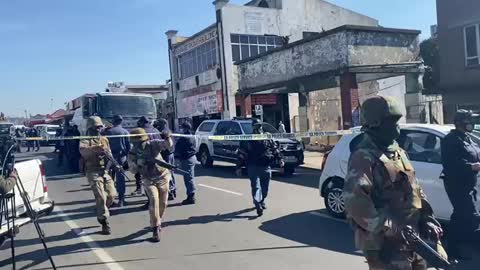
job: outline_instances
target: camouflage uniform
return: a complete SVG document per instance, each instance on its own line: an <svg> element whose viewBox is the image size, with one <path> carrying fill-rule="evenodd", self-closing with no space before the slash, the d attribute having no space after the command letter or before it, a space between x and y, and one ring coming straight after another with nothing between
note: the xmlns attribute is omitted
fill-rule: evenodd
<svg viewBox="0 0 480 270"><path fill-rule="evenodd" d="M415 176L415 172L406 154L394 140L393 135L389 145L379 143L379 139L375 135L375 128L377 133L388 132L380 123L389 117L393 117L395 124L401 118L401 114L393 100L379 97L375 97L363 103L362 120L365 133L354 148L350 157L344 192L344 197L348 220L354 226L355 240L357 248L363 251L369 265L370 269L383 269L410 270L427 269L426 262L417 254L410 250L401 237L400 229L408 225L419 231L431 216L431 209L425 199L421 188L418 184Z"/></svg>
<svg viewBox="0 0 480 270"><path fill-rule="evenodd" d="M147 193L149 200L150 223L153 233L152 240L156 242L160 241L161 222L168 204L169 186L171 179L171 172L167 169L156 164L155 160L165 162L161 153L166 150L172 151L173 142L169 134L164 140L149 140L147 133L144 129L139 128L131 131L131 134L140 136L130 138L134 146L129 155L129 163L133 173L140 173L144 181L144 187Z"/></svg>
<svg viewBox="0 0 480 270"><path fill-rule="evenodd" d="M80 153L85 161L86 175L95 197L96 205L97 219L104 227L102 229L105 234L110 234L107 231L108 224L107 219L109 216L109 212L108 208L113 204L115 196L117 195L113 180L106 169L105 153L109 153L110 151L109 140L105 137L98 137L100 138L82 140L80 143ZM97 126L102 125L100 118L96 117L90 117L87 124L89 130Z"/></svg>
<svg viewBox="0 0 480 270"><path fill-rule="evenodd" d="M0 195L3 195L11 191L15 187L16 181L16 177L12 176L5 178L4 177L0 175Z"/></svg>

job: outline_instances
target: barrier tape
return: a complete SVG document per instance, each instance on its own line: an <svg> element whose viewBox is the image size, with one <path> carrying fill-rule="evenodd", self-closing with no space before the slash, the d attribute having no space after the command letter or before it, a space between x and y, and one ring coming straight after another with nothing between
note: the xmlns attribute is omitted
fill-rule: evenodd
<svg viewBox="0 0 480 270"><path fill-rule="evenodd" d="M353 129L351 130L323 131L314 131L299 133L291 133L259 134L237 135L194 135L176 134L172 134L172 137L201 138L206 138L213 141L246 141L259 140L282 139L296 139L316 137L326 137L346 135L360 132L360 129ZM145 135L131 134L126 135L119 135L97 136L80 136L58 137L40 137L20 138L16 138L17 141L54 141L77 140L97 139L101 137L111 138L138 137ZM162 133L147 133L147 135L159 135Z"/></svg>

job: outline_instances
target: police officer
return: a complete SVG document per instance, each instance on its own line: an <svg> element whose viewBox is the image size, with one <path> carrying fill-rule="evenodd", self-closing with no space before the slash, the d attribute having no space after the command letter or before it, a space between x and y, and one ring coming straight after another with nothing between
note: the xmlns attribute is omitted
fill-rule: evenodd
<svg viewBox="0 0 480 270"><path fill-rule="evenodd" d="M109 136L115 136L108 139L111 147L112 154L115 159L121 166L126 167L127 159L131 147L129 137L128 138L129 132L122 127L123 118L119 115L115 115L113 118L113 127L108 129L104 133L104 135ZM115 174L115 179L118 196L118 203L114 205L117 207L123 207L125 203L125 193L126 189L125 182L125 178L124 174L117 170Z"/></svg>
<svg viewBox="0 0 480 270"><path fill-rule="evenodd" d="M107 219L109 216L109 207L113 204L116 193L114 182L106 170L106 165L105 154L111 154L109 142L106 137L101 137L101 131L103 127L102 121L98 116L94 116L87 119L87 136L98 136L98 138L81 140L80 145L80 152L85 162L86 175L95 197L96 203L97 220L102 226L102 234L108 235L111 234L111 229Z"/></svg>
<svg viewBox="0 0 480 270"><path fill-rule="evenodd" d="M400 129L398 123L402 116L399 106L393 99L376 96L365 101L362 107L361 118L364 134L359 141L352 145L353 151L349 161L348 171L343 195L348 219L354 228L357 248L363 251L370 269L385 269L412 270L427 269L427 265L424 259L410 249L402 239L400 231L406 226L411 226L419 232L428 232L427 237L433 238L438 242L442 231L439 224L433 217L432 211L416 179L414 170L406 154L395 141L400 136Z"/></svg>
<svg viewBox="0 0 480 270"><path fill-rule="evenodd" d="M160 118L156 123L155 128L160 131L160 134L161 138L165 140L169 135L170 137L171 132L168 125L168 121L166 119ZM175 164L174 154L172 150L171 149L167 149L161 152L162 156L162 157L167 163L171 164ZM176 187L175 178L173 172L172 172L170 184L169 189L169 200L174 200L176 197Z"/></svg>
<svg viewBox="0 0 480 270"><path fill-rule="evenodd" d="M258 216L262 216L266 206L265 199L268 197L269 185L272 176L271 165L278 162L281 168L284 166L283 158L278 148L272 140L263 140L255 141L251 141L242 141L238 150L237 169L237 175L241 176L241 168L246 165L251 183L251 187L254 206L255 206ZM263 134L263 130L261 121L255 118L252 123L254 134Z"/></svg>
<svg viewBox="0 0 480 270"><path fill-rule="evenodd" d="M182 170L188 172L183 174L184 180L185 185L187 193L187 198L182 201L182 205L190 205L196 203L196 199L195 174L195 166L197 162L196 155L196 141L194 137L189 136L187 137L180 137L177 141L175 147L175 156L180 162L180 166ZM193 135L191 123L185 122L181 125L182 133L185 135Z"/></svg>
<svg viewBox="0 0 480 270"><path fill-rule="evenodd" d="M166 168L159 166L155 161L165 162L162 156L161 152L172 148L173 144L170 133L164 133L165 140L149 140L147 133L144 129L139 128L132 130L131 134L136 136L132 137L133 148L129 156L129 158L133 172L137 172L141 173L143 180L145 189L148 195L149 201L150 222L152 230L152 242L159 242L161 237L161 222L167 206L169 189L169 183L172 173Z"/></svg>
<svg viewBox="0 0 480 270"><path fill-rule="evenodd" d="M474 142L469 134L474 130L473 118L479 116L474 114L470 111L460 110L455 114L455 129L450 132L442 141L442 162L444 169L444 185L448 196L453 206L453 213L451 217L448 244L450 254L458 259L463 259L458 248L460 243L470 239L474 241L480 241L480 215L475 205L477 198L477 192L476 188L478 176L480 169L480 147Z"/></svg>

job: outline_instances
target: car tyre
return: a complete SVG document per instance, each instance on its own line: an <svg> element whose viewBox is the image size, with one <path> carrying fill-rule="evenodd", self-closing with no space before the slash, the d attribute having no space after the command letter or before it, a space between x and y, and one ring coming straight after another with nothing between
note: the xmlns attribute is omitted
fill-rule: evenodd
<svg viewBox="0 0 480 270"><path fill-rule="evenodd" d="M332 187L326 190L324 198L325 205L327 210L330 215L336 218L344 219L346 215L345 214L345 205L343 195L343 187L338 184L334 184Z"/></svg>
<svg viewBox="0 0 480 270"><path fill-rule="evenodd" d="M213 167L213 159L212 159L208 149L207 147L202 147L199 154L199 157L201 165L205 168L209 168Z"/></svg>
<svg viewBox="0 0 480 270"><path fill-rule="evenodd" d="M295 173L296 167L294 166L285 166L284 169L284 175L287 176L291 176Z"/></svg>

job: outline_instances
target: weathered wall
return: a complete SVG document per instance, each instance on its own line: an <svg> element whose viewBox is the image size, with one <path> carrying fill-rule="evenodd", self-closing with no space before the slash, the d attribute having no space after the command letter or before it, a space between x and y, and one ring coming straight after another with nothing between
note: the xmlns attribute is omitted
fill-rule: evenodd
<svg viewBox="0 0 480 270"><path fill-rule="evenodd" d="M463 95L464 99L458 101L468 103L476 93L470 93L480 91L480 66L469 68L466 67L465 54L464 27L468 25L480 23L480 1L476 0L462 0L460 5L459 1L444 0L437 0L438 30L439 45L440 51L441 87L450 92L458 94L460 90L464 90L469 94Z"/></svg>
<svg viewBox="0 0 480 270"><path fill-rule="evenodd" d="M272 85L276 83L280 83L326 71L335 70L341 67L347 67L347 61L346 32L339 32L328 36L287 49L269 54L265 56L240 65L239 75L241 76L239 83L240 89L246 89L255 88L261 85Z"/></svg>
<svg viewBox="0 0 480 270"><path fill-rule="evenodd" d="M407 34L392 32L376 32L348 31L348 61L349 65L373 65L395 63L410 62L418 60L419 50L419 44L418 35Z"/></svg>

